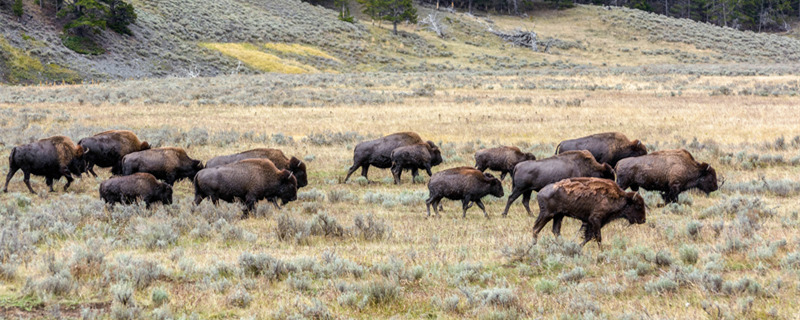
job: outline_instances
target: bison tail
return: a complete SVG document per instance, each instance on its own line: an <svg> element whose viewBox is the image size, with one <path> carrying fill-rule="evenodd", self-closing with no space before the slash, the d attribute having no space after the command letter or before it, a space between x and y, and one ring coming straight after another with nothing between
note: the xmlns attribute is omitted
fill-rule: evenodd
<svg viewBox="0 0 800 320"><path fill-rule="evenodd" d="M14 162L15 154L17 150L17 147L13 147L11 152L9 156L9 167L14 167Z"/></svg>

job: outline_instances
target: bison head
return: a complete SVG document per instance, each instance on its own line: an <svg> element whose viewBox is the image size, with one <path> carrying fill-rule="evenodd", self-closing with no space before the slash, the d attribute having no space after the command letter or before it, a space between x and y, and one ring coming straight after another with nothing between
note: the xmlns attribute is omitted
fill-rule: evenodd
<svg viewBox="0 0 800 320"><path fill-rule="evenodd" d="M285 169L281 171L279 176L280 182L278 189L278 196L281 200L283 205L291 201L295 201L297 198L297 180L295 176L288 170Z"/></svg>
<svg viewBox="0 0 800 320"><path fill-rule="evenodd" d="M172 187L168 184L164 183L160 183L156 188L157 197L162 204L167 205L172 204L173 200L173 191Z"/></svg>
<svg viewBox="0 0 800 320"><path fill-rule="evenodd" d="M188 173L187 178L191 181L193 181L197 173L204 168L203 164L198 160L191 160L192 164L191 163L191 168Z"/></svg>
<svg viewBox="0 0 800 320"><path fill-rule="evenodd" d="M431 157L431 166L436 166L442 163L443 159L441 154L441 150L437 147L433 147L430 151Z"/></svg>
<svg viewBox="0 0 800 320"><path fill-rule="evenodd" d="M646 147L640 140L635 140L631 142L631 143L622 155L621 155L620 159L624 158L633 157L637 157L645 155L649 152Z"/></svg>
<svg viewBox="0 0 800 320"><path fill-rule="evenodd" d="M306 164L295 157L291 157L289 165L289 170L295 175L297 182L297 187L299 188L304 187L308 185L306 166Z"/></svg>
<svg viewBox="0 0 800 320"><path fill-rule="evenodd" d="M151 149L151 148L150 144L146 141L142 141L139 147L140 147L139 151L147 150Z"/></svg>
<svg viewBox="0 0 800 320"><path fill-rule="evenodd" d="M79 145L76 148L75 156L70 161L68 165L68 169L71 173L80 177L84 173L88 171L89 158L91 154L91 149L83 147Z"/></svg>
<svg viewBox="0 0 800 320"><path fill-rule="evenodd" d="M500 180L489 173L484 173L484 177L485 177L489 184L489 194L499 198L504 196L504 192L501 181Z"/></svg>
<svg viewBox="0 0 800 320"><path fill-rule="evenodd" d="M604 163L602 164L602 168L600 171L600 178L607 179L614 181L616 181L616 173L614 169L608 163Z"/></svg>
<svg viewBox="0 0 800 320"><path fill-rule="evenodd" d="M523 155L523 159L520 161L536 160L536 156L534 154L530 153L524 153Z"/></svg>
<svg viewBox="0 0 800 320"><path fill-rule="evenodd" d="M621 216L628 220L629 224L642 224L646 222L646 206L643 197L639 194L635 192L627 192L626 195L626 204L624 208Z"/></svg>
<svg viewBox="0 0 800 320"><path fill-rule="evenodd" d="M708 194L717 190L718 190L717 176L715 169L706 163L701 163L699 169L700 171L697 183L697 188L704 192Z"/></svg>
<svg viewBox="0 0 800 320"><path fill-rule="evenodd" d="M436 144L432 141L429 140L425 142L432 148L438 148Z"/></svg>

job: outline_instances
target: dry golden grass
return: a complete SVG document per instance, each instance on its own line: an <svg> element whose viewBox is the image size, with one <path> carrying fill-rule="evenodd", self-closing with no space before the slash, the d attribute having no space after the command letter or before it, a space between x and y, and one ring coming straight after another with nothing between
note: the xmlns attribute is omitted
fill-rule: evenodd
<svg viewBox="0 0 800 320"><path fill-rule="evenodd" d="M629 315L650 318L703 319L709 317L702 305L715 303L736 318L797 317L797 306L780 302L797 300L797 271L781 266L780 260L797 250L798 234L794 226L784 225L800 207L797 194L786 198L769 195L761 197L779 215L764 219L751 248L738 253L722 253L717 247L725 243L726 234L716 238L710 225L722 219L729 229L736 223L731 215L702 218L701 212L733 194L719 191L708 196L691 191L693 202L687 214L674 214L663 208L650 208L646 225L629 226L621 221L604 227L604 252L592 241L574 259L549 252L538 264L512 263L502 253L503 248L528 246L533 221L516 202L505 220L499 217L506 200L485 199L491 219L484 219L477 208L472 208L462 221L458 203L446 201L442 219L425 219L425 204L393 206L367 203L363 197L369 192L397 196L409 190L428 194L424 184L410 185L407 173L401 186L390 185L388 170L370 169L370 178L375 184L339 183L352 159L352 143L318 146L299 141L311 133L355 131L363 135L380 135L400 131L415 131L438 143L454 143L450 161L435 168L434 172L456 166L473 164L468 144L491 146L501 144L544 144L538 151L546 155L558 141L597 132L620 131L649 143L676 146L681 139L715 140L724 152L760 152L752 144L799 135L798 97L713 96L687 91L681 96L658 95L659 89L638 89L650 85L628 77L593 78L593 82L626 85L618 92L563 91L503 89L504 79L498 77L496 89L460 89L438 90L433 98L414 98L401 105L346 106L338 105L316 108L145 105L136 103L129 105L38 104L24 106L32 110L57 109L81 118L76 122L84 126L141 128L165 126L181 129L204 128L212 132L231 130L291 134L297 144L279 147L289 155L316 156L309 164L310 184L303 192L315 188L327 195L330 190L346 190L358 197L358 203L321 201L322 209L345 226L352 226L355 215L371 213L393 227L391 239L374 241L313 237L309 244L279 241L275 234L277 212L233 223L256 236L256 240L223 241L218 235L201 241L182 234L176 243L155 251L124 244L108 249L107 262L122 254L158 261L170 275L146 289L137 290L134 297L146 316L155 308L150 300L151 288L162 287L170 294L169 308L175 315L196 313L202 318L274 317L279 307L296 314L301 307L319 299L336 318L488 317L507 310L477 303L467 309L462 289L479 291L486 288L509 287L517 295L523 318L557 318L563 315L578 318L585 310L578 303L589 300L600 309L594 313L611 319ZM398 281L403 290L395 302L360 309L339 305L337 282L360 283L383 278L374 271L366 271L364 278L311 278L312 291L297 291L286 280L274 282L232 275L229 281L247 286L254 301L246 308L236 308L225 302L228 293L218 293L204 286L202 276L181 277L179 262L168 258L178 248L201 271L221 261L237 268L242 252L262 252L290 262L302 256L317 259L326 251L369 268L394 257L404 262L408 268L419 265L426 271L419 282ZM746 276L756 280L769 294L726 294L709 292L696 284L681 286L676 292L648 293L643 287L675 268L652 266L653 271L640 277L629 277L620 257L637 257L631 250L669 251L679 267L690 267L679 260L679 248L685 244L695 245L700 257L694 267L702 271L708 263L722 264L721 278L734 282ZM709 162L731 182L765 178L797 180L798 167L778 166L753 170L722 164L714 153L694 150L698 160ZM0 305L8 307L19 298L25 277L40 279L46 275L38 254L33 263L19 267L17 278L0 287ZM48 303L111 301L111 293L88 282L80 282L79 293L66 298L50 297ZM212 144L188 148L191 157L207 160L214 156L266 145L248 141L222 147ZM452 268L463 262L482 263L487 280L454 285ZM72 246L82 244L89 235L50 240L38 249L67 258ZM770 259L752 259L747 255L759 245L782 239L789 243ZM95 197L100 179L82 179L67 193ZM189 182L176 183L176 206L186 209L194 194ZM433 302L455 295L460 297L462 313L447 312ZM578 266L587 272L580 284L559 281L559 274ZM305 222L313 216L303 212L303 200L286 205L282 212ZM764 79L712 77L701 79L713 84L754 81L782 81L780 77ZM578 242L578 222L566 218L562 240ZM694 241L685 235L686 224L697 219L705 226ZM144 224L167 223L177 212L138 218ZM531 103L488 103L493 98L530 98ZM555 281L555 292L545 293L536 287L543 280ZM540 251L553 237L547 229L540 236ZM580 106L566 106L547 102L581 99ZM18 175L9 188L16 193L25 189ZM48 120L36 124L45 128L59 128L63 123ZM43 204L63 196L61 192L33 201ZM789 158L799 152L792 148L777 152ZM740 309L741 300L754 297L750 308ZM45 188L41 177L32 179L36 190ZM100 222L82 220L79 230ZM2 105L6 108L22 112L20 106ZM232 205L223 205L221 210L236 211ZM510 193L511 181L505 181L506 194ZM774 284L779 278L783 283L779 289ZM15 194L2 196L6 202ZM714 253L722 256L712 261Z"/></svg>
<svg viewBox="0 0 800 320"><path fill-rule="evenodd" d="M313 56L332 60L337 61L341 61L323 51L309 46L293 43L294 44L274 43L266 43L264 46L268 49L274 50L279 52L292 54L304 56Z"/></svg>
<svg viewBox="0 0 800 320"><path fill-rule="evenodd" d="M209 49L216 50L226 55L230 56L239 60L251 67L264 72L273 72L293 74L318 72L315 68L287 59L283 59L271 54L259 51L257 47L251 44L229 43L202 43L201 46Z"/></svg>

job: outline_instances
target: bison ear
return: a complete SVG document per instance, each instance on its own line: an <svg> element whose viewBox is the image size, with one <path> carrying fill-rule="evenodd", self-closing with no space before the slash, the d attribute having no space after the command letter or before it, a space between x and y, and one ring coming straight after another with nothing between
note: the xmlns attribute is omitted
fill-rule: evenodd
<svg viewBox="0 0 800 320"><path fill-rule="evenodd" d="M292 176L292 173L289 171L285 169L284 169L280 171L280 179L283 181L289 180Z"/></svg>
<svg viewBox="0 0 800 320"><path fill-rule="evenodd" d="M151 148L151 147L148 142L144 141L143 141L140 146L140 150L147 150Z"/></svg>

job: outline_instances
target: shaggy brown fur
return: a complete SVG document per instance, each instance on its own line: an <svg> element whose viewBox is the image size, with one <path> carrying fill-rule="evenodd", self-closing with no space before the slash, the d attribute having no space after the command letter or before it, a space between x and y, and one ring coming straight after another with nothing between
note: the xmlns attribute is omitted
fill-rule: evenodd
<svg viewBox="0 0 800 320"><path fill-rule="evenodd" d="M246 159L270 159L278 169L286 169L292 172L296 177L298 184L298 188L304 187L308 185L306 164L295 157L288 158L281 150L270 148L258 148L230 155L218 156L213 158L206 163L206 168L211 168L235 162Z"/></svg>
<svg viewBox="0 0 800 320"><path fill-rule="evenodd" d="M64 176L67 180L64 188L65 192L74 180L71 174L80 175L85 169L84 156L86 152L83 147L75 145L70 138L63 136L52 136L33 143L13 148L9 157L9 170L4 189L6 193L8 189L8 184L16 172L21 169L24 174L24 182L31 193L35 193L30 184L30 174L44 176L48 187L53 192L53 182Z"/></svg>
<svg viewBox="0 0 800 320"><path fill-rule="evenodd" d="M415 183L415 179L418 175L418 169L425 169L430 178L432 175L431 168L442 163L442 158L440 149L428 143L420 143L412 145L401 147L394 149L391 154L392 164L391 170L394 177L395 184L400 185L402 170L409 169L412 171L412 183Z"/></svg>
<svg viewBox="0 0 800 320"><path fill-rule="evenodd" d="M127 130L109 130L80 140L78 144L93 151L93 152L86 156L87 166L86 170L96 177L97 175L92 168L96 165L103 168L108 167L112 167L112 173L116 174L120 174L119 164L122 157L130 153L150 149L150 145L146 142L140 141L136 135L132 132Z"/></svg>
<svg viewBox="0 0 800 320"><path fill-rule="evenodd" d="M698 163L688 151L681 149L679 150L666 150L654 152L648 155L621 160L617 165L617 183L624 189L630 188L636 192L640 187L650 191L660 191L666 203L676 202L679 194L684 191L694 188L698 188L706 194L718 190L716 170L706 163Z"/></svg>
<svg viewBox="0 0 800 320"><path fill-rule="evenodd" d="M194 179L195 195L195 203L200 204L207 196L216 205L220 199L227 202L241 201L245 203L246 207L244 211L245 215L255 209L256 202L263 199L270 199L276 207L280 209L276 199L280 198L284 204L296 200L297 182L293 174L287 170L278 169L269 159L246 159L230 164L201 170Z"/></svg>
<svg viewBox="0 0 800 320"><path fill-rule="evenodd" d="M489 218L481 199L485 196L490 194L498 198L503 196L504 192L500 180L488 173L483 173L476 169L471 167L458 167L439 172L433 175L428 185L429 193L429 197L426 201L427 212L427 216L430 217L430 207L433 206L435 214L438 218L438 211L441 210L440 200L444 198L455 200L462 200L463 218L465 218L467 209L471 208L473 201L482 210L486 218Z"/></svg>
<svg viewBox="0 0 800 320"><path fill-rule="evenodd" d="M164 181L170 185L173 185L175 181L186 178L193 180L198 171L202 170L203 167L200 161L189 158L185 150L181 148L169 147L164 147L135 152L124 156L121 161L121 167L122 175L128 175L139 172L146 172L152 174L157 178Z"/></svg>
<svg viewBox="0 0 800 320"><path fill-rule="evenodd" d="M474 155L476 162L475 168L483 172L488 169L501 172L500 180L503 181L507 173L512 172L517 164L523 161L536 160L536 157L530 153L523 153L519 148L512 146L503 146L495 148L480 150Z"/></svg>
<svg viewBox="0 0 800 320"><path fill-rule="evenodd" d="M636 140L630 141L624 134L617 132L610 132L597 134L575 139L562 141L557 148L556 155L566 151L579 150L588 150L595 158L600 163L607 163L614 168L618 161L625 158L641 156L647 154L647 150L640 140Z"/></svg>
<svg viewBox="0 0 800 320"><path fill-rule="evenodd" d="M602 240L600 229L613 220L623 218L627 220L632 224L641 224L646 222L646 216L644 200L639 194L632 192L625 192L611 180L596 178L570 178L549 185L541 190L537 196L540 211L533 228L533 240L535 244L539 233L549 221L553 220L553 233L557 238L560 234L561 223L564 216L577 219L583 222L584 240L582 246L592 239L596 239L599 246Z"/></svg>
<svg viewBox="0 0 800 320"><path fill-rule="evenodd" d="M370 165L380 168L390 168L392 163L391 158L391 154L394 149L401 147L425 142L417 133L411 132L399 132L378 139L362 142L357 145L354 150L354 163L349 170L345 178L345 183L353 173L360 167L362 168L361 175L367 179L368 170ZM433 147L437 147L432 141L427 141Z"/></svg>
<svg viewBox="0 0 800 320"><path fill-rule="evenodd" d="M99 189L99 194L104 201L112 206L116 203L129 204L139 201L145 202L148 209L153 203L160 202L166 205L172 203L172 195L173 191L171 186L165 183L160 182L152 175L148 173L136 173L128 176L115 176L101 183Z"/></svg>

